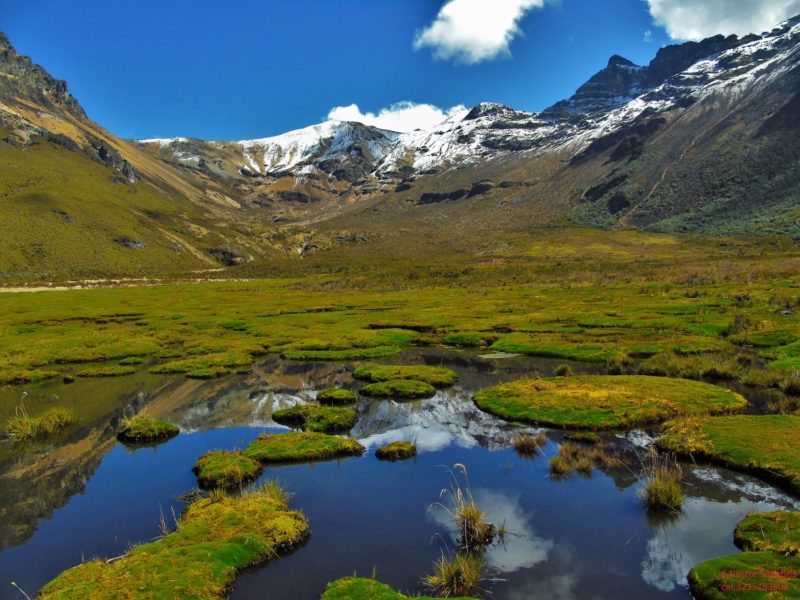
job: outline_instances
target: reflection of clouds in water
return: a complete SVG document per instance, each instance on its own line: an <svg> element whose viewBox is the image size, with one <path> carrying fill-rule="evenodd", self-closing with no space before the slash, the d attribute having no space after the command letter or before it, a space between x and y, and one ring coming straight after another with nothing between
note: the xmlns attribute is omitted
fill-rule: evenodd
<svg viewBox="0 0 800 600"><path fill-rule="evenodd" d="M684 506L680 517L672 523L660 527L655 536L648 540L645 559L641 563L642 577L648 584L662 591L669 592L679 586L687 587L686 578L690 569L695 565L705 560L732 552L732 532L738 522L750 512L776 510L776 505L768 503L747 501L719 503L696 498L688 500Z"/></svg>
<svg viewBox="0 0 800 600"><path fill-rule="evenodd" d="M480 488L474 494L475 504L484 511L487 520L497 525L504 523L509 533L503 543L499 543L488 548L485 553L486 565L497 572L508 573L533 566L546 560L554 545L553 541L536 536L528 516L523 512L518 495L513 497L504 493ZM458 531L450 513L443 506L433 505L428 513L431 520L449 531L453 542L457 541Z"/></svg>
<svg viewBox="0 0 800 600"><path fill-rule="evenodd" d="M432 452L440 450L450 445L452 441L452 437L448 432L440 430L428 429L418 425L411 425L401 428L392 430L379 434L375 434L359 440L361 444L368 448L375 446L380 446L397 441L402 441L415 442L419 451L423 451Z"/></svg>
<svg viewBox="0 0 800 600"><path fill-rule="evenodd" d="M529 600L533 599L560 600L575 600L576 596L576 585L578 581L577 577L573 574L562 574L535 580L535 582L529 582L523 587L518 587L512 590L508 596L509 600ZM580 598L585 598L585 592L583 592Z"/></svg>

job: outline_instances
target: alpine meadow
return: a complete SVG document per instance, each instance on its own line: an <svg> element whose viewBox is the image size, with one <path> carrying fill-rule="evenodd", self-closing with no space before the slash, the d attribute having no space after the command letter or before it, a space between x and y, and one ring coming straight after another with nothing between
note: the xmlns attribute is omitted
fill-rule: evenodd
<svg viewBox="0 0 800 600"><path fill-rule="evenodd" d="M575 600L800 599L800 14L800 3L786 0L626 0L596 4L578 0L450 0L395 2L197 3L101 5L93 0L38 8L9 0L0 17L0 208L0 599L362 599L422 598ZM296 130L283 124L315 121L312 102L336 103L366 90L398 97L387 109L336 106L323 121ZM604 55L598 70L562 101L551 100L614 43L647 61ZM210 131L256 129L248 139L159 136L158 131ZM117 121L107 129L91 117L112 92L131 100L102 108ZM495 101L529 93L526 111ZM179 87L196 96L196 106L169 96ZM209 101L217 118L196 117ZM433 100L437 105L402 100L397 94ZM68 85L48 72L78 76ZM490 94L478 103L450 99ZM98 64L81 59L91 46Z"/></svg>

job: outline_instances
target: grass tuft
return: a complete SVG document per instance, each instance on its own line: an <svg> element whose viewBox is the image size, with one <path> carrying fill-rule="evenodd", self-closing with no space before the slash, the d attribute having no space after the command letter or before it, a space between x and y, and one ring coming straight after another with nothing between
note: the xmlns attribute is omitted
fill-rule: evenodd
<svg viewBox="0 0 800 600"><path fill-rule="evenodd" d="M60 406L52 407L35 416L30 416L23 404L15 409L15 415L9 418L6 423L6 436L9 441L20 442L46 438L60 430L75 422L76 418L74 411L68 407Z"/></svg>
<svg viewBox="0 0 800 600"><path fill-rule="evenodd" d="M443 555L433 563L433 571L425 576L424 583L435 595L441 598L450 598L467 595L477 592L483 578L484 561L483 557L475 553L458 553L452 558Z"/></svg>
<svg viewBox="0 0 800 600"><path fill-rule="evenodd" d="M536 455L545 445L547 441L546 435L542 433L538 434L521 434L515 435L512 439L512 444L516 451L524 455Z"/></svg>
<svg viewBox="0 0 800 600"><path fill-rule="evenodd" d="M677 463L664 455L659 455L655 450L651 450L644 466L644 472L645 484L643 490L643 501L649 510L677 513L681 508L684 502L681 486L682 471Z"/></svg>

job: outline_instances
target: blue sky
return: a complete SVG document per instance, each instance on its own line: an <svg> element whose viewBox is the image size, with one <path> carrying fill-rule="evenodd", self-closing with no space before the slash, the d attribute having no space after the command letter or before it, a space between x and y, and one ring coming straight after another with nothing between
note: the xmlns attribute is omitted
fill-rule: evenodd
<svg viewBox="0 0 800 600"><path fill-rule="evenodd" d="M92 118L120 136L132 138L187 136L209 139L238 139L268 136L324 120L333 107L357 104L361 111L375 112L400 101L428 103L444 109L458 105L471 106L482 101L496 101L524 110L539 110L569 95L615 53L645 65L663 44L671 43L671 37L699 35L675 33L676 22L666 11L701 0L504 0L520 7L507 51L468 65L469 57L430 41L414 45L415 38L433 26L445 0L299 0L271 1L141 0L129 3L94 0L56 1L0 0L0 26L18 50L64 80ZM464 5L489 0L450 0ZM796 0L774 0L785 5Z"/></svg>

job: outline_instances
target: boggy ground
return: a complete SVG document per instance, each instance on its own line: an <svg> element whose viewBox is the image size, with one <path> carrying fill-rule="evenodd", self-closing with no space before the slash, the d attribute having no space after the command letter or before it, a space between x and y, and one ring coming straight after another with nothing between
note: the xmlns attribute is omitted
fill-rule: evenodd
<svg viewBox="0 0 800 600"><path fill-rule="evenodd" d="M475 402L482 409L508 420L555 427L582 429L604 429L628 427L662 421L679 414L703 414L739 411L747 405L745 398L735 392L705 383L687 380L635 375L585 375L579 376L516 380L483 390L475 394Z"/></svg>
<svg viewBox="0 0 800 600"><path fill-rule="evenodd" d="M654 358L641 367L657 375L728 378L800 391L794 371L800 363L800 315L795 315L800 295L794 276L800 263L796 246L781 239L750 241L558 228L495 236L476 245L480 250L445 245L428 257L409 254L401 246L385 248L393 260L383 259L376 248L333 251L309 257L308 261L273 262L266 270L273 278L133 287L58 291L0 295L0 383L21 383L74 374L124 376L133 369L206 378L248 370L258 355L275 352L294 360L347 360L386 356L413 345L449 344L611 364L615 371L634 372L640 359ZM252 268L221 273L220 277L260 274Z"/></svg>
<svg viewBox="0 0 800 600"><path fill-rule="evenodd" d="M779 414L775 415L741 415L677 419L664 425L665 435L656 442L660 448L686 455L705 458L733 467L754 472L778 481L796 493L800 493L800 416Z"/></svg>

